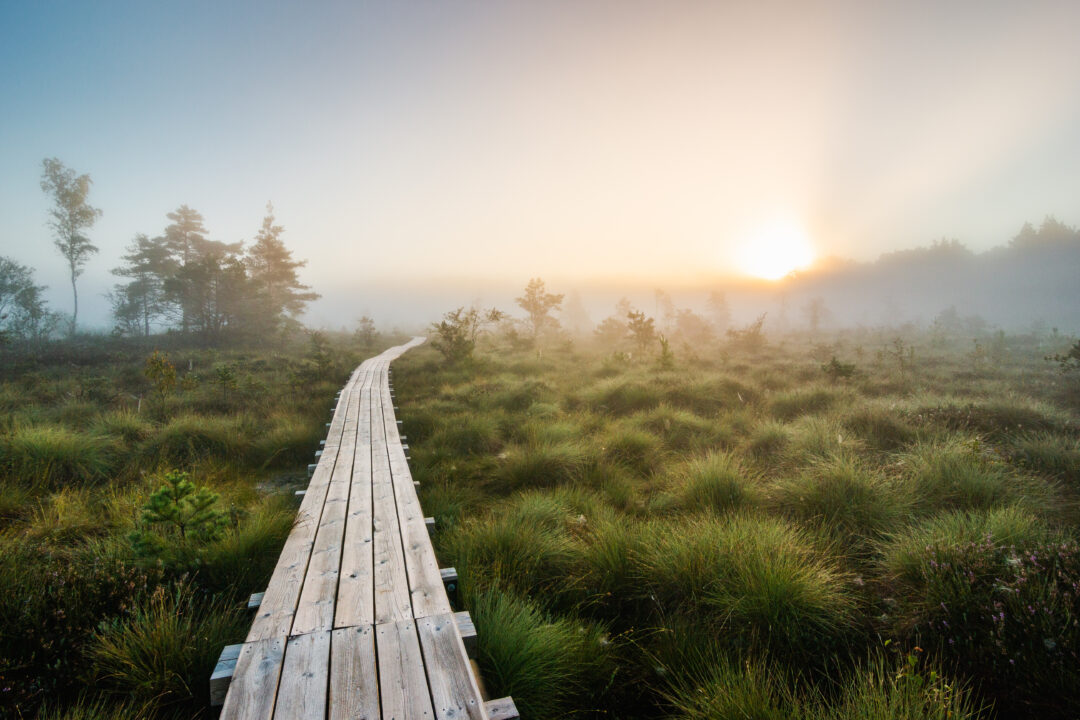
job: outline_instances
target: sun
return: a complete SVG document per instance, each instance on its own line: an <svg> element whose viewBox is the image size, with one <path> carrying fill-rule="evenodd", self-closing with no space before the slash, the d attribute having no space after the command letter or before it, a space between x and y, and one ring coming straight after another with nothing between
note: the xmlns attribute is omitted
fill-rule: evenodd
<svg viewBox="0 0 1080 720"><path fill-rule="evenodd" d="M796 223L786 220L774 220L756 227L746 236L737 252L736 262L740 270L749 275L768 280L779 280L793 271L807 267L814 260L814 252L808 236L804 229Z"/></svg>

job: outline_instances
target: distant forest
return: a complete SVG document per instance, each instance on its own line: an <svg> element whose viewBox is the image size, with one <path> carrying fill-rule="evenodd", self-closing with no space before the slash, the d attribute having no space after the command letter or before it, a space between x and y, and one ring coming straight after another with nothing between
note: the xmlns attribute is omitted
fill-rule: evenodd
<svg viewBox="0 0 1080 720"><path fill-rule="evenodd" d="M947 330L979 332L992 325L1011 330L1035 329L1057 327L1068 333L1080 329L1080 232L1050 216L1037 228L1029 223L1005 246L977 254L957 240L940 240L926 247L889 253L870 263L831 261L819 269L796 276L782 286L780 316L791 327L807 326L811 304L818 300L821 326L896 325L911 322L924 327L936 324Z"/></svg>
<svg viewBox="0 0 1080 720"><path fill-rule="evenodd" d="M147 336L163 332L178 332L206 345L271 340L301 329L298 318L308 303L320 296L298 280L297 271L307 261L295 260L281 238L284 228L276 225L271 204L251 246L209 239L202 214L184 204L166 216L170 222L159 235L137 234L126 249L121 265L111 271L120 279L109 294L114 322L114 336ZM78 303L77 281L90 257L99 251L86 235L102 212L88 203L91 181L88 175L78 175L55 158L44 160L41 187L53 200L48 222L55 245L69 267L73 297L73 312L69 317L49 309L43 298L45 287L35 284L33 269L0 256L0 347L29 348L64 332L74 335L77 329Z"/></svg>

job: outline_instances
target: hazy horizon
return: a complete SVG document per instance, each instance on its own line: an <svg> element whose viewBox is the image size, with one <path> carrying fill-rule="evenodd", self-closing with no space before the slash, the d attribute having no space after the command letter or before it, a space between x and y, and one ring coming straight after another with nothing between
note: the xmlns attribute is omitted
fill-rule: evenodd
<svg viewBox="0 0 1080 720"><path fill-rule="evenodd" d="M38 186L43 158L54 156L95 181L89 199L104 214L88 235L101 248L80 280L80 321L87 328L108 326L106 292L117 280L109 274L136 233L160 234L170 212L185 203L203 214L211 239L251 242L270 200L294 257L309 260L300 278L323 295L306 316L313 325L348 326L364 313L384 324L423 322L458 304L501 304L539 275L557 292L596 287L595 307L630 289L736 287L747 274L781 273L799 253L869 262L884 254L954 237L977 253L1006 244L1022 225L1050 215L1079 226L1080 90L1072 79L1080 49L1071 36L1080 23L1080 6L1061 3L760 3L736 8L696 2L551 2L273 5L237 3L9 4L0 9L0 87L6 110L0 126L0 254L33 267L53 310L70 312L70 285L45 223L49 200Z"/></svg>

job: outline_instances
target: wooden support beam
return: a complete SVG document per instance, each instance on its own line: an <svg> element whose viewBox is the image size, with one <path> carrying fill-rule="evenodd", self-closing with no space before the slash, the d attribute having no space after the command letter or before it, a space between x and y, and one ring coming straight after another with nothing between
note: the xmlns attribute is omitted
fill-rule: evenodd
<svg viewBox="0 0 1080 720"><path fill-rule="evenodd" d="M485 707L489 720L519 720L520 716L511 696L485 702Z"/></svg>
<svg viewBox="0 0 1080 720"><path fill-rule="evenodd" d="M242 644L224 646L210 679L210 702L213 707L221 706L224 702L227 691L235 671L236 664L243 646Z"/></svg>
<svg viewBox="0 0 1080 720"><path fill-rule="evenodd" d="M305 490L298 490L294 492L294 496L301 499L305 496L307 491Z"/></svg>
<svg viewBox="0 0 1080 720"><path fill-rule="evenodd" d="M440 573L442 580L448 591L456 590L456 586L458 582L458 574L455 568L452 567L440 569Z"/></svg>
<svg viewBox="0 0 1080 720"><path fill-rule="evenodd" d="M425 517L424 522L426 526L429 530L436 525L436 521L434 517Z"/></svg>
<svg viewBox="0 0 1080 720"><path fill-rule="evenodd" d="M476 655L478 639L476 629L470 614L468 611L461 611L454 614L455 620L468 657L475 659Z"/></svg>
<svg viewBox="0 0 1080 720"><path fill-rule="evenodd" d="M250 610L253 610L259 608L262 602L263 598L265 594L263 591L258 593L253 593L250 597L246 607Z"/></svg>
<svg viewBox="0 0 1080 720"><path fill-rule="evenodd" d="M312 477L317 467L317 464L308 464L307 467L307 473L309 478Z"/></svg>

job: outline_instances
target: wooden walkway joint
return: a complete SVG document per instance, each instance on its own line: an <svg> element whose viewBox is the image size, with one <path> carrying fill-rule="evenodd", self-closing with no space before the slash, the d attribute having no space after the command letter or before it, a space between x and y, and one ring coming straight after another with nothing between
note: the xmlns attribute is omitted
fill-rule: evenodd
<svg viewBox="0 0 1080 720"><path fill-rule="evenodd" d="M477 637L468 613L453 613L446 587L456 585L456 572L439 568L428 534L430 519L423 516L400 435L389 382L389 362L423 341L420 337L368 360L355 370L339 396L317 463L309 467L311 480L301 499L298 515L265 593L249 602L256 614L245 644L226 647L211 679L211 699L223 700L221 720L312 720L510 720L518 716L510 697L485 702L469 661Z"/></svg>

